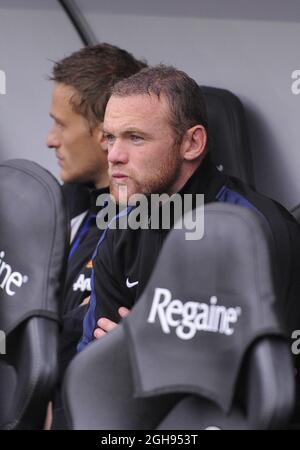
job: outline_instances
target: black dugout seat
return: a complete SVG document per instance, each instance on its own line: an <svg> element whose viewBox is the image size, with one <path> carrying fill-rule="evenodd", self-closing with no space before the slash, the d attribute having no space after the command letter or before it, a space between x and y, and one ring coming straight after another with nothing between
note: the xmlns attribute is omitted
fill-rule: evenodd
<svg viewBox="0 0 300 450"><path fill-rule="evenodd" d="M272 259L272 241L261 217L251 210L228 204L210 204L205 209L203 238L199 240L186 240L187 232L194 224L192 216L185 216L184 229L171 231L164 245L152 276L143 294L128 316L117 329L90 345L73 359L64 378L63 397L71 429L206 429L211 427L223 429L267 429L285 426L294 407L294 376L290 350L277 314Z"/></svg>
<svg viewBox="0 0 300 450"><path fill-rule="evenodd" d="M24 160L12 160L0 164L0 328L2 338L0 356L0 429L42 429L44 421L47 403L51 396L56 378L57 368L57 357L59 302L62 290L65 263L66 247L68 240L68 226L65 214L65 207L60 185L50 173L35 163Z"/></svg>
<svg viewBox="0 0 300 450"><path fill-rule="evenodd" d="M291 214L294 216L298 223L300 223L300 204L294 207L290 210Z"/></svg>
<svg viewBox="0 0 300 450"><path fill-rule="evenodd" d="M252 159L250 151L247 126L244 108L240 100L234 94L227 90L212 87L202 86L203 91L207 107L208 119L208 125L210 141L210 148L213 161L219 169L221 171L229 175L236 177L249 184L254 186L254 175Z"/></svg>

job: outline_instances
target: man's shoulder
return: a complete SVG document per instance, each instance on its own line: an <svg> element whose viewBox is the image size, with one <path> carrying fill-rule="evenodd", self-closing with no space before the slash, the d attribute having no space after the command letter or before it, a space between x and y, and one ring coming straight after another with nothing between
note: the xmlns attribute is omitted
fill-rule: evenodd
<svg viewBox="0 0 300 450"><path fill-rule="evenodd" d="M223 199L232 195L233 199L237 204L241 204L245 206L249 205L263 215L268 221L271 227L282 224L289 229L293 229L300 234L300 226L293 216L281 203L259 192L253 187L234 177L228 177L227 182L221 193L221 198L223 195Z"/></svg>
<svg viewBox="0 0 300 450"><path fill-rule="evenodd" d="M70 220L78 216L83 213L89 209L90 201L90 194L89 190L87 186L79 183L66 183L62 185L62 189L64 196L66 205Z"/></svg>

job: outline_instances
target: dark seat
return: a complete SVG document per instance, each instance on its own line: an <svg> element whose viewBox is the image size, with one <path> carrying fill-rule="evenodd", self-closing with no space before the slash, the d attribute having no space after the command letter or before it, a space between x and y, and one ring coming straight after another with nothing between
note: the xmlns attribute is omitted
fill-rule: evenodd
<svg viewBox="0 0 300 450"><path fill-rule="evenodd" d="M35 163L24 160L12 160L0 164L0 329L5 333L0 360L0 429L41 429L44 422L47 404L52 395L57 371L57 351L59 320L59 303L62 292L68 231L64 202L60 185L52 175Z"/></svg>
<svg viewBox="0 0 300 450"><path fill-rule="evenodd" d="M206 102L208 115L209 131L211 142L211 153L213 161L219 169L229 175L236 177L249 184L254 186L254 175L252 159L249 146L248 133L244 109L243 105L240 101L234 94L227 90L212 87L202 86Z"/></svg>
<svg viewBox="0 0 300 450"><path fill-rule="evenodd" d="M294 216L298 223L300 223L300 204L298 205L297 205L291 209L290 213Z"/></svg>
<svg viewBox="0 0 300 450"><path fill-rule="evenodd" d="M148 285L129 315L118 328L100 340L93 343L73 359L67 371L63 389L64 402L71 429L204 429L211 427L226 429L265 429L283 427L287 422L294 408L294 376L290 350L278 318L276 306L277 301L273 278L272 241L261 217L251 210L228 204L211 204L206 207L204 216L205 234L201 240L186 240L185 232L191 230L192 218L185 215L185 229L170 232Z"/></svg>

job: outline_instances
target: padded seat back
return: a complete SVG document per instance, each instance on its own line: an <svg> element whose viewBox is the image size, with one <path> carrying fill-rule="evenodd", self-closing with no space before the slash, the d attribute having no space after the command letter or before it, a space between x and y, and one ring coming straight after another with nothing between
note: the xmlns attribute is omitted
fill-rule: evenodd
<svg viewBox="0 0 300 450"><path fill-rule="evenodd" d="M234 94L227 90L212 87L202 86L207 106L211 154L213 161L219 169L221 171L229 175L236 177L249 184L254 186L254 175L252 159L250 151L247 126L244 108L240 100Z"/></svg>
<svg viewBox="0 0 300 450"><path fill-rule="evenodd" d="M75 358L68 368L64 382L64 400L71 429L204 429L210 426L226 429L263 429L283 426L288 420L294 406L294 375L290 351L277 312L277 304L272 257L272 241L265 223L256 212L235 205L221 204L209 204L205 209L204 221L205 231L202 240L186 240L186 231L191 231L192 219L190 214L185 216L185 228L171 231L167 238L148 284L136 305L119 327L98 341L92 343Z"/></svg>
<svg viewBox="0 0 300 450"><path fill-rule="evenodd" d="M57 369L57 351L59 320L59 304L61 300L68 239L68 224L66 218L64 201L60 185L50 173L35 163L24 160L12 160L0 164L0 329L3 333L5 343L0 360L0 429L25 429L42 428L45 416L47 403L51 396L55 384Z"/></svg>

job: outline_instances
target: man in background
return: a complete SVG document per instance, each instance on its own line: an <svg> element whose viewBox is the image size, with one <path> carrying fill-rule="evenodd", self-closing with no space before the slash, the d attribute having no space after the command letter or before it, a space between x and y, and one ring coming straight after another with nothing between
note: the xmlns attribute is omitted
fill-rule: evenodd
<svg viewBox="0 0 300 450"><path fill-rule="evenodd" d="M62 308L62 328L60 338L59 359L61 376L76 351L76 345L82 333L82 321L86 307L83 300L90 295L91 285L92 256L101 233L96 224L96 216L100 209L96 204L96 199L100 194L108 192L109 181L107 171L107 150L102 128L105 109L111 87L117 82L141 70L147 64L136 59L127 51L106 43L86 47L55 63L50 80L54 81L50 114L54 122L47 138L47 147L54 149L60 169L60 177L64 183L63 187L71 222L71 238Z"/></svg>

